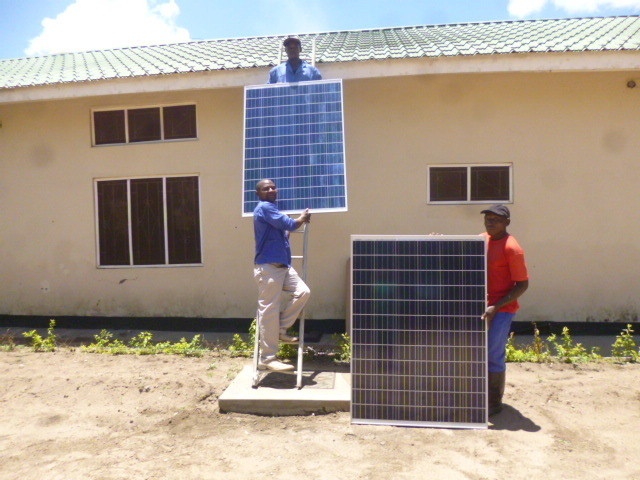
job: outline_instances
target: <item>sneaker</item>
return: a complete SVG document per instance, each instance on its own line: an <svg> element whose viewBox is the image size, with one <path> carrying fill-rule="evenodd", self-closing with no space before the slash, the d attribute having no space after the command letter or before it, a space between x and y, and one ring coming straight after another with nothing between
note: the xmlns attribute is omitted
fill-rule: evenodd
<svg viewBox="0 0 640 480"><path fill-rule="evenodd" d="M285 333L280 333L279 338L280 342L287 343L297 343L299 339L295 336L290 336Z"/></svg>
<svg viewBox="0 0 640 480"><path fill-rule="evenodd" d="M275 359L274 360L266 361L265 362L259 361L258 365L258 369L263 370L267 369L272 371L281 372L293 371L295 366L286 364Z"/></svg>

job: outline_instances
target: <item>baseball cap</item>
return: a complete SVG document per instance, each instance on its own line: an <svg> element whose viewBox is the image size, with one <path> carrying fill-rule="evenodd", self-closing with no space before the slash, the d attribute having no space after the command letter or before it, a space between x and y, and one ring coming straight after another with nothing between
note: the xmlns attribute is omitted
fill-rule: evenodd
<svg viewBox="0 0 640 480"><path fill-rule="evenodd" d="M283 46L285 46L285 48L288 44L293 42L299 44L297 45L301 45L301 40L295 37L287 37L283 42Z"/></svg>
<svg viewBox="0 0 640 480"><path fill-rule="evenodd" d="M505 205L499 204L491 206L487 209L481 211L481 214L492 213L502 216L506 218L510 218L510 211Z"/></svg>

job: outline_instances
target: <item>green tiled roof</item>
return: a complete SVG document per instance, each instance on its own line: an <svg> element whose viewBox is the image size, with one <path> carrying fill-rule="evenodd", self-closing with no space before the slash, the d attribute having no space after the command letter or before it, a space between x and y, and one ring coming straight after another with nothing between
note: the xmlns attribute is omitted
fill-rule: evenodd
<svg viewBox="0 0 640 480"><path fill-rule="evenodd" d="M299 35L308 55L315 40L315 59L317 63L346 62L382 59L482 55L513 53L640 50L640 16L635 16L495 22L405 27ZM0 88L9 88L167 74L274 66L278 61L283 36L239 38L62 54L5 60L0 60Z"/></svg>

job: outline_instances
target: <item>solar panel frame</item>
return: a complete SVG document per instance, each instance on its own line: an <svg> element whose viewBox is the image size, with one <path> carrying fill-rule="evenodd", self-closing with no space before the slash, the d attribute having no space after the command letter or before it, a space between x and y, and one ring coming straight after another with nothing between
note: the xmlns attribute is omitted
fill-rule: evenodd
<svg viewBox="0 0 640 480"><path fill-rule="evenodd" d="M476 235L351 235L350 299L351 305L351 371L352 385L351 422L356 424L483 429L488 428L487 333L484 321L479 317L486 307L486 259L487 243L485 237ZM429 297L428 288L444 287L436 283L446 275L447 281L464 279L464 270L457 274L454 270L439 275L427 268L433 260L421 259L420 269L389 269L390 266L401 267L407 263L397 255L396 263L385 254L376 254L382 259L381 268L360 269L362 261L356 257L355 242L444 242L477 242L475 258L468 261L477 270L466 270L475 283L465 287L474 287L472 316L462 306L460 311L467 312L461 318L453 317L452 324L464 325L466 315L472 324L476 351L472 352L473 361L456 362L456 358L470 358L466 350L447 349L447 345L425 345L428 338L448 342L461 340L454 330L445 330L438 334L426 327L439 315L425 315ZM402 301L405 313L393 316L383 312L388 305L375 306L372 314L364 314L360 311L365 308L358 297L362 292L356 293L356 287L365 282L375 291ZM454 406L460 398L448 391L453 384L456 389L469 391L470 402L465 401L462 407ZM456 373L455 368L471 374L449 377L432 375L433 369ZM430 399L440 402L453 399L453 407L426 405ZM363 318L376 322L380 329L362 328ZM382 373L367 374L365 365L372 365ZM445 288L445 296L455 296L456 291ZM398 412L407 412L411 418L398 418ZM408 345L392 345L396 337ZM438 357L450 358L437 364ZM463 410L468 403L474 404L471 409ZM411 287L426 287L423 292ZM388 402L375 404L377 398ZM395 375L399 370L408 375ZM365 363L372 360L379 364ZM373 398L373 404L365 404ZM383 297L374 299L388 301ZM411 249L403 247L405 253ZM390 290L393 285L400 288ZM450 259L449 266L455 266ZM394 356L401 358L393 361Z"/></svg>
<svg viewBox="0 0 640 480"><path fill-rule="evenodd" d="M272 178L278 187L279 193L278 205L281 212L289 214L298 213L309 207L313 213L348 211L345 147L344 117L342 79L245 86L244 99L243 163L242 217L251 217L257 201L255 193L255 183L261 179ZM282 135L259 137L248 135L249 121L258 117L248 117L249 103L249 92L260 90L268 91L272 89L279 89L284 92L306 91L320 85L329 88L333 85L339 95L339 111L313 112L327 114L338 121L329 122L309 123L309 130L314 125L325 125L338 123L336 131L322 132L316 135L336 135L340 141L327 143L327 145L340 145L336 152L300 154L300 149L306 145L310 146L315 144L306 144L298 142L303 135L295 133L296 124L288 125L279 125L275 128L290 128L289 133ZM258 139L287 137L293 138L295 143L285 146L291 151L298 149L298 154L287 153L278 157L248 157L249 141ZM317 180L323 178L329 181L329 185L320 185L302 186L303 178L294 174L290 176L275 174L274 169L289 170L289 173L302 170L306 167L309 169L307 177ZM301 189L309 189L296 208L290 208L292 202L287 198L288 190ZM265 158L279 158L277 166L254 168L248 168L248 161L264 161ZM330 163L322 164L311 164L311 161L317 162L318 157L324 160L331 159ZM325 170L334 169L339 173L322 174L323 166ZM309 158L309 164L300 164L305 155ZM248 171L260 171L248 178ZM326 195L317 194L324 187ZM270 128L262 124L260 127L253 126L250 128ZM297 93L303 95L311 95L308 93ZM337 205L326 205L331 202ZM307 134L310 138L314 133ZM290 187L293 182L296 186Z"/></svg>

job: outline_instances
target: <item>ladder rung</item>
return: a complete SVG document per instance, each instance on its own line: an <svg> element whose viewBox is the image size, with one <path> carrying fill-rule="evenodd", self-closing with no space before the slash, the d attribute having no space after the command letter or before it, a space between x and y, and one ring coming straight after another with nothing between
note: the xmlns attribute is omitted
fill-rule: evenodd
<svg viewBox="0 0 640 480"><path fill-rule="evenodd" d="M295 259L302 259L305 257L301 256L293 256L290 258Z"/></svg>

